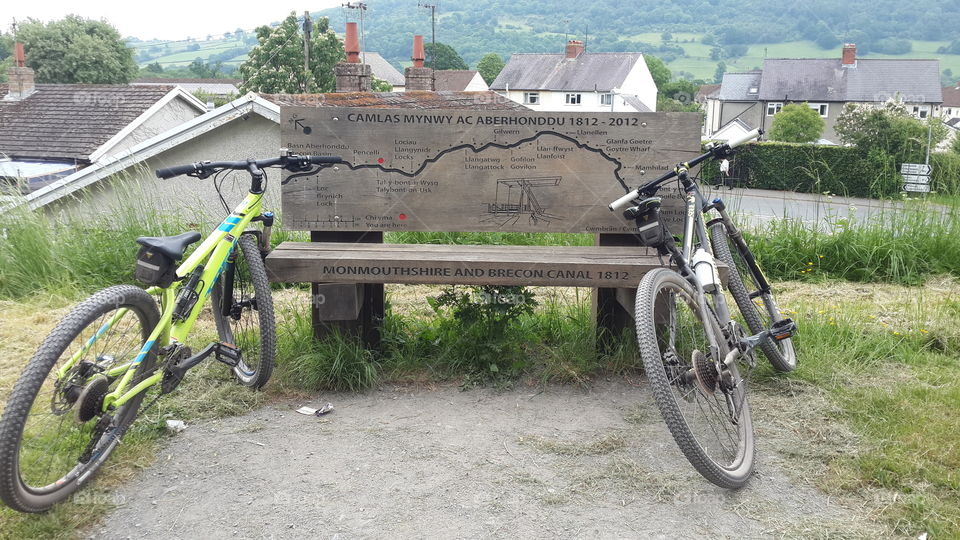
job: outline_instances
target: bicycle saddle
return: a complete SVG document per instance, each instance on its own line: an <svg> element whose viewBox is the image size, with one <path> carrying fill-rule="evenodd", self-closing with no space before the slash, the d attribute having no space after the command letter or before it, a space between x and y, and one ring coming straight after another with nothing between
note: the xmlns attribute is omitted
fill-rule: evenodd
<svg viewBox="0 0 960 540"><path fill-rule="evenodd" d="M141 237L136 239L137 244L154 249L174 260L178 260L182 258L185 250L190 245L200 240L201 236L200 232L188 232L176 236L160 237Z"/></svg>

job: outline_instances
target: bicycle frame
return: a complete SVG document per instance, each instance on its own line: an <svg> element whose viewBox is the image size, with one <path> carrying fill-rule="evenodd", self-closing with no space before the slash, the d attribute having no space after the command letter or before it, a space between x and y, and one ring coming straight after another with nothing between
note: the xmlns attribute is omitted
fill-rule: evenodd
<svg viewBox="0 0 960 540"><path fill-rule="evenodd" d="M251 193L244 199L176 270L179 279L166 288L154 287L147 289L148 294L160 294L161 312L160 320L134 359L104 372L107 377L122 377L116 389L105 396L103 402L103 412L121 406L140 393L162 381L164 373L159 370L132 387L128 389L141 363L151 352L175 343L182 343L190 332L235 248L237 240L254 218L261 215L263 193ZM203 269L195 291L198 297L188 316L177 322L172 319L181 279L191 274L202 265ZM104 333L126 315L128 310L121 308L58 371L58 377L63 378L76 363Z"/></svg>

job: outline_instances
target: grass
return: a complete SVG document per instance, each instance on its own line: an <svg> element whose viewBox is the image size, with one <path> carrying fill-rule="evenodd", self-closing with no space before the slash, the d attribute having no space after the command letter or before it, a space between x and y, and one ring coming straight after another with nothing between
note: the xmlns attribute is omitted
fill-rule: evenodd
<svg viewBox="0 0 960 540"><path fill-rule="evenodd" d="M960 421L955 413L960 407L960 332L954 323L960 311L960 288L954 279L929 283L925 288L857 285L833 282L817 285L792 284L793 292L782 298L801 328L795 344L800 355L800 367L790 378L824 391L834 406L827 421L847 424L860 442L855 452L847 453L835 450L845 441L827 440L825 454L813 457L811 476L827 492L862 500L873 494L883 503L874 509L898 534L916 537L926 531L935 539L960 536ZM759 379L759 385L776 388L783 382L766 371ZM814 432L821 426L797 425L796 430Z"/></svg>
<svg viewBox="0 0 960 540"><path fill-rule="evenodd" d="M819 224L785 219L776 220L747 234L747 241L765 271L775 280L793 280L842 279L861 282L888 282L918 285L935 275L947 273L960 277L960 200L941 198L941 205L918 201L885 211L880 217L857 221L853 216L826 215Z"/></svg>

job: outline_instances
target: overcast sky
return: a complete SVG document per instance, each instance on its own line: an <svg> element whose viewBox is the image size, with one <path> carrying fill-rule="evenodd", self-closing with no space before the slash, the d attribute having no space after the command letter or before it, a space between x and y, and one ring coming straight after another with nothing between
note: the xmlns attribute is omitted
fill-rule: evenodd
<svg viewBox="0 0 960 540"><path fill-rule="evenodd" d="M146 40L152 38L178 40L190 37L203 39L208 35L217 35L240 28L248 30L270 22L282 20L292 11L302 14L306 9L312 12L341 5L346 0L312 0L308 2L295 2L291 0L281 0L265 2L203 2L183 0L161 0L157 2L136 2L112 0L91 0L83 2L60 0L4 0L0 14L3 31L8 32L13 19L23 20L29 17L46 21L58 19L70 14L76 14L88 18L105 19L118 29L123 36L131 36Z"/></svg>

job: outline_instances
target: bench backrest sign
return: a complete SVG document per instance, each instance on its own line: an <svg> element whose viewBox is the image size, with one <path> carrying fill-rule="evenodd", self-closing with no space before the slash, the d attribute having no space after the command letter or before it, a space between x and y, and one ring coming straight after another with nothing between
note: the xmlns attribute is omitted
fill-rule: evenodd
<svg viewBox="0 0 960 540"><path fill-rule="evenodd" d="M699 115L688 113L586 113L297 107L281 108L281 141L284 147L301 154L342 156L347 162L312 175L285 173L282 188L283 226L290 230L391 231L452 231L571 232L630 233L630 224L607 208L607 204L645 181L657 177L674 164L699 154ZM664 216L676 223L682 222L682 198L672 183L659 193L664 197Z"/></svg>

